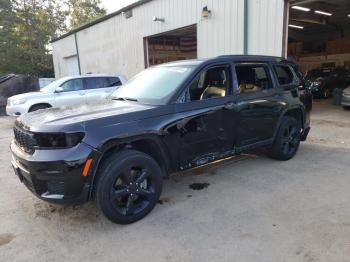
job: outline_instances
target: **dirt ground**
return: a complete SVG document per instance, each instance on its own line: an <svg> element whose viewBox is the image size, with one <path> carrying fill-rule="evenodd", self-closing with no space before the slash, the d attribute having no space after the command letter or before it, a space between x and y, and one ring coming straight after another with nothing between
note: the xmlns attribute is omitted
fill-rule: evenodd
<svg viewBox="0 0 350 262"><path fill-rule="evenodd" d="M34 197L19 181L10 168L10 153L8 145L12 137L13 118L0 117L0 161L1 165L0 180L0 261L252 261L299 261L312 262L316 261L341 262L350 261L350 174L349 170L350 150L350 112L330 105L330 101L315 100L312 118L312 129L308 141L302 144L296 157L288 162L279 162L270 159L261 154L248 154L211 166L175 175L164 182L164 188L160 203L155 208L146 218L132 225L122 226L110 223L96 208L93 202L80 206L64 206L48 204ZM189 186L194 183L207 183L203 190L194 190Z"/></svg>

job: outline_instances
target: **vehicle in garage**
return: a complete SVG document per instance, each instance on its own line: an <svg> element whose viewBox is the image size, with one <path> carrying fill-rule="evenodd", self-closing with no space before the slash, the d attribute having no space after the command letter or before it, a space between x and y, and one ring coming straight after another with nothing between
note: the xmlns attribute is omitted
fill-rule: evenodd
<svg viewBox="0 0 350 262"><path fill-rule="evenodd" d="M119 86L126 82L126 78L122 76L110 75L94 75L90 75L71 77L65 77L51 83L37 92L33 92L16 95L8 98L6 108L7 114L11 116L18 116L28 112L32 112L40 109L44 109L54 107L60 107L73 106L80 103L91 103L105 98Z"/></svg>
<svg viewBox="0 0 350 262"><path fill-rule="evenodd" d="M350 109L350 85L346 88L345 88L343 92L341 104L344 108L345 109Z"/></svg>
<svg viewBox="0 0 350 262"><path fill-rule="evenodd" d="M306 80L308 83L314 96L320 98L327 98L331 97L334 90L336 88L344 89L350 82L350 72L344 68L317 68L319 69L314 69L308 72L306 76Z"/></svg>
<svg viewBox="0 0 350 262"><path fill-rule="evenodd" d="M60 203L85 201L93 197L107 218L114 222L124 224L135 222L148 214L158 201L162 188L162 179L167 177L170 173L196 167L259 147L266 147L271 157L280 160L289 160L296 154L301 140L305 142L310 128L310 113L312 105L312 96L309 90L302 85L294 64L282 58L257 56L221 56L214 59L190 60L159 65L143 71L113 93L110 100L88 107L78 107L62 109L54 108L23 115L16 120L14 128L15 138L11 144L13 159L12 164L16 173L26 186L41 199Z"/></svg>

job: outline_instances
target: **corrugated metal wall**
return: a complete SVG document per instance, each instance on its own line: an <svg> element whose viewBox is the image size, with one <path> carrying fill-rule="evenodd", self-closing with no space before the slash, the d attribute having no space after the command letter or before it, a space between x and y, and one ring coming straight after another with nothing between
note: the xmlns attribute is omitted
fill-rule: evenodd
<svg viewBox="0 0 350 262"><path fill-rule="evenodd" d="M134 8L132 18L126 19L121 15L116 16L77 33L77 38L79 49L81 69L82 73L120 73L130 77L144 68L144 55L143 38L149 36L172 30L190 25L197 24L198 58L208 57L225 54L243 54L244 18L244 0L155 0ZM283 20L283 0L249 0L249 54L281 55ZM54 62L56 77L61 77L65 75L65 58L68 50L75 46L74 37L71 36L53 43ZM200 17L203 6L208 6L212 13L211 17L207 19ZM166 22L152 22L153 16L164 18Z"/></svg>

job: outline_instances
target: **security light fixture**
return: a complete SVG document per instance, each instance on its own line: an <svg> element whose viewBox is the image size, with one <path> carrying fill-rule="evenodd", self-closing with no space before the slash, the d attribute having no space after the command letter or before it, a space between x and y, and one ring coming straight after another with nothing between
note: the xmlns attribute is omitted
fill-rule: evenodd
<svg viewBox="0 0 350 262"><path fill-rule="evenodd" d="M319 14L327 16L332 16L332 13L330 13L318 10L313 11L318 14Z"/></svg>
<svg viewBox="0 0 350 262"><path fill-rule="evenodd" d="M211 9L210 11L206 5L204 8L203 6L202 13L202 17L204 18L208 18L211 14Z"/></svg>
<svg viewBox="0 0 350 262"><path fill-rule="evenodd" d="M299 6L293 6L290 8L294 9L306 12L308 12L312 9L308 8Z"/></svg>
<svg viewBox="0 0 350 262"><path fill-rule="evenodd" d="M303 28L305 27L296 25L290 24L289 24L289 27L299 29L305 29Z"/></svg>
<svg viewBox="0 0 350 262"><path fill-rule="evenodd" d="M155 16L153 18L154 23L155 22L165 22L165 19L163 18L159 18Z"/></svg>

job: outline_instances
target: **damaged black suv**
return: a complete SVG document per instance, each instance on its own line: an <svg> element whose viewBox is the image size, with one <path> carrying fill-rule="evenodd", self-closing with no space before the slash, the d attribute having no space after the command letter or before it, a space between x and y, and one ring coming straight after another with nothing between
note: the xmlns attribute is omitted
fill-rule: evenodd
<svg viewBox="0 0 350 262"><path fill-rule="evenodd" d="M296 65L282 58L257 56L223 56L212 59L183 61L155 66L140 73L112 94L110 98L103 103L59 109L55 108L43 110L23 115L15 122L14 131L15 138L11 144L12 162L15 172L23 183L36 195L44 200L56 202L73 203L84 201L94 198L105 216L114 222L124 224L135 222L148 214L158 201L162 188L162 180L172 173L201 165L259 147L265 147L271 157L280 160L289 160L296 154L301 140L305 140L310 129L310 113L312 105L312 96L304 86Z"/></svg>

